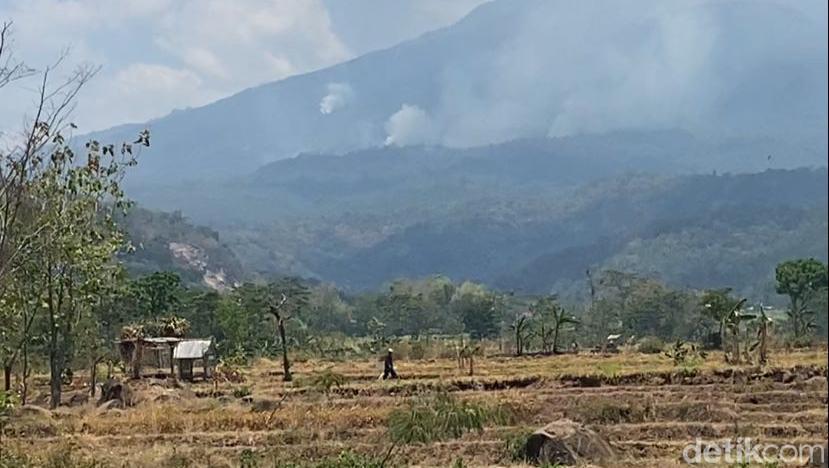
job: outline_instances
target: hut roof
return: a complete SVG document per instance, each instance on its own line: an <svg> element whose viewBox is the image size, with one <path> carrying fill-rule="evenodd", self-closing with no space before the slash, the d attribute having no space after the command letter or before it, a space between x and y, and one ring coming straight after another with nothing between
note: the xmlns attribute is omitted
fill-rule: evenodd
<svg viewBox="0 0 829 468"><path fill-rule="evenodd" d="M191 340L184 340L178 343L175 348L173 354L173 359L202 359L208 354L213 344L212 339L195 339Z"/></svg>

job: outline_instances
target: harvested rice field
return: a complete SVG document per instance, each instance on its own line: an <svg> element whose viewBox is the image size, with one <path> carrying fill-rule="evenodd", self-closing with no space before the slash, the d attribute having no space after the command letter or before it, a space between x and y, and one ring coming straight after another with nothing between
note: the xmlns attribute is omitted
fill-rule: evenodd
<svg viewBox="0 0 829 468"><path fill-rule="evenodd" d="M54 411L45 410L48 389L45 378L34 379L34 400L14 413L4 431L2 445L6 463L34 466L176 467L335 466L529 466L535 463L525 458L524 443L531 432L552 422L569 421L594 433L608 444L613 454L597 459L579 456L576 465L664 467L684 465L683 450L696 440L736 442L746 437L759 444L825 444L827 439L827 351L823 349L775 354L767 367L727 366L715 352L698 366L678 368L665 356L622 352L607 356L587 354L554 356L482 357L475 360L473 377L453 359L398 360L399 380L378 381L378 363L372 360L308 361L293 363L294 382L283 382L280 363L263 359L241 369L243 381L183 383L155 376L127 382L133 393L132 407L116 408L88 397L84 376L78 375L65 392L65 404ZM438 440L393 442L393 414L403 415L437 395L465 408L484 408L493 417L482 417L480 426ZM768 460L764 466L786 466L783 462ZM723 461L722 466L746 466Z"/></svg>

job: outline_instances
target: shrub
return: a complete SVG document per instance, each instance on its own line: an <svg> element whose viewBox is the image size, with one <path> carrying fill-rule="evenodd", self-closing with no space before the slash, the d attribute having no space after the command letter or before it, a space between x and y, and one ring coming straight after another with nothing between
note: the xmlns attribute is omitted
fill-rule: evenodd
<svg viewBox="0 0 829 468"><path fill-rule="evenodd" d="M235 398L243 398L251 395L251 391L249 387L247 386L241 386L233 389L233 393L232 393Z"/></svg>
<svg viewBox="0 0 829 468"><path fill-rule="evenodd" d="M333 387L340 387L346 383L346 379L344 375L334 372L330 369L326 369L312 375L309 380L308 385L319 391L328 394Z"/></svg>
<svg viewBox="0 0 829 468"><path fill-rule="evenodd" d="M639 423L647 421L653 412L652 406L615 400L610 398L600 398L587 401L571 409L566 413L566 417L583 423L592 424L609 424L632 423Z"/></svg>
<svg viewBox="0 0 829 468"><path fill-rule="evenodd" d="M459 401L447 393L441 393L436 396L412 400L407 408L393 411L389 417L389 429L392 440L399 443L426 443L460 437L464 433L472 431L483 432L484 425L490 423L503 423L511 418L511 412L502 406L493 407L466 401Z"/></svg>
<svg viewBox="0 0 829 468"><path fill-rule="evenodd" d="M239 464L240 468L256 468L259 466L258 461L254 452L250 449L244 449L239 456Z"/></svg>
<svg viewBox="0 0 829 468"><path fill-rule="evenodd" d="M681 340L677 340L674 344L669 347L664 353L664 355L673 361L674 366L683 367L686 371L694 368L707 357L707 353L698 349L696 345L685 342Z"/></svg>
<svg viewBox="0 0 829 468"><path fill-rule="evenodd" d="M665 348L665 344L663 340L657 337L653 336L642 337L637 346L637 350L641 353L648 354L658 354L663 352Z"/></svg>
<svg viewBox="0 0 829 468"><path fill-rule="evenodd" d="M526 462L526 443L532 431L528 429L524 430L516 430L505 434L502 438L504 445L504 451L507 461L514 462Z"/></svg>

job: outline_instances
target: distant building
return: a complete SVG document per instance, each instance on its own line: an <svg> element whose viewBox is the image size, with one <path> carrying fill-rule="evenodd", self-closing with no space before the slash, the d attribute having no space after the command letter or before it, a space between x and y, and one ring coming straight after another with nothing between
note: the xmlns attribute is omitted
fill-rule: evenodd
<svg viewBox="0 0 829 468"><path fill-rule="evenodd" d="M173 337L140 337L119 340L117 342L122 361L130 367L130 377L137 379L142 377L142 368L149 368L153 375L160 376L159 372L163 369L169 369L169 377L175 376L175 368L177 364L179 379L191 381L195 378L194 365L200 365L203 370L202 375L205 380L211 378L216 359L215 345L212 338L204 339L189 339Z"/></svg>
<svg viewBox="0 0 829 468"><path fill-rule="evenodd" d="M173 353L173 360L177 363L179 371L179 379L191 382L194 378L194 366L198 360L203 370L203 377L205 380L211 378L216 356L214 343L212 339L185 339L180 341L175 347Z"/></svg>

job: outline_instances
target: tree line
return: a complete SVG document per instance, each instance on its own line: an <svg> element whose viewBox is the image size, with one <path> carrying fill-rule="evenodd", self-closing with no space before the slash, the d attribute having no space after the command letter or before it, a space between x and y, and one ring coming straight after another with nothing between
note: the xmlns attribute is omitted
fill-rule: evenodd
<svg viewBox="0 0 829 468"><path fill-rule="evenodd" d="M4 371L4 392L12 391L12 378L16 375L19 395L26 399L28 378L36 368L49 373L51 407L59 405L63 384L72 379L72 370L87 365L92 371L99 362L112 358L115 339L156 334L214 337L222 357L280 356L285 380L291 379L290 349L325 354L351 347L354 352L373 352L404 337L415 340L436 335L462 335L469 340L498 340L503 353L559 353L576 346L602 344L608 334L711 342L712 347L734 346L740 336L764 330L744 299L733 297L728 289L704 292L674 289L654 280L619 271L587 272L585 283L591 292L586 303L564 303L554 294L538 297L515 291L498 291L473 282L456 283L443 276L393 281L384 291L348 295L332 285L290 277L259 283L245 283L224 293L185 285L175 272L158 272L131 278L118 256L132 249L118 220L132 205L121 187L121 180L138 161L139 149L150 145L150 133L142 130L134 140L115 144L92 140L77 146L70 137L76 126L67 118L78 92L96 71L86 66L55 82L55 66L35 71L13 57L8 46L9 24L0 28L0 88L17 81L33 79L39 92L32 117L16 140L0 153L0 362ZM812 258L782 262L776 270L777 290L791 299L785 322L787 335L798 344L815 338L816 329L826 336L826 265ZM731 358L738 362L743 352L730 347Z"/></svg>

